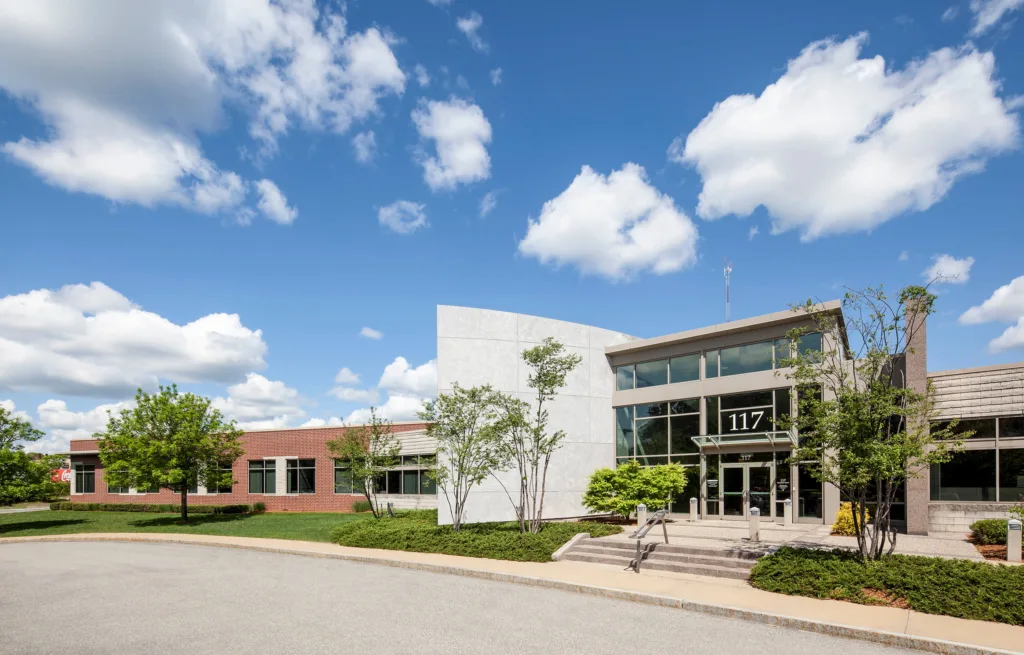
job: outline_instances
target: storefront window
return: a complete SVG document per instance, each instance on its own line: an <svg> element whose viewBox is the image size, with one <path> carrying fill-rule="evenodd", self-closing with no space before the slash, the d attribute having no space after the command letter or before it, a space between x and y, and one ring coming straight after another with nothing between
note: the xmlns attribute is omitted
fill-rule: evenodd
<svg viewBox="0 0 1024 655"><path fill-rule="evenodd" d="M700 354L697 353L680 357L670 359L670 383L676 383L690 381L699 380L700 376Z"/></svg>
<svg viewBox="0 0 1024 655"><path fill-rule="evenodd" d="M999 453L999 502L1024 502L1024 449L1001 449Z"/></svg>
<svg viewBox="0 0 1024 655"><path fill-rule="evenodd" d="M930 473L931 495L931 501L979 501L996 502L996 465L995 450L970 450L952 454L951 460L946 463L932 465Z"/></svg>

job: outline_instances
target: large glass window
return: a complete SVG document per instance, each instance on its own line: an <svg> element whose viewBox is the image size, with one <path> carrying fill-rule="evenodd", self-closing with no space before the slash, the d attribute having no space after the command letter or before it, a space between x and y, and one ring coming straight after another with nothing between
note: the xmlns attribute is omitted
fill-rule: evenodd
<svg viewBox="0 0 1024 655"><path fill-rule="evenodd" d="M95 465L91 464L75 464L76 488L76 493L95 493Z"/></svg>
<svg viewBox="0 0 1024 655"><path fill-rule="evenodd" d="M672 461L683 464L699 464L699 448L692 438L700 434L700 402L698 398L670 402L670 450L673 455Z"/></svg>
<svg viewBox="0 0 1024 655"><path fill-rule="evenodd" d="M787 338L781 338L774 341L774 351L775 367L779 368L783 366L782 362L787 359L792 357L792 352L791 341Z"/></svg>
<svg viewBox="0 0 1024 655"><path fill-rule="evenodd" d="M800 465L798 469L798 517L807 518L822 519L822 483L814 478L806 466Z"/></svg>
<svg viewBox="0 0 1024 655"><path fill-rule="evenodd" d="M655 465L668 463L668 458L664 456L668 455L668 419L663 417L640 420L639 415L636 424L636 455L642 465Z"/></svg>
<svg viewBox="0 0 1024 655"><path fill-rule="evenodd" d="M822 336L820 332L806 334L799 338L797 345L797 350L800 355L805 355L813 351L821 352L822 348Z"/></svg>
<svg viewBox="0 0 1024 655"><path fill-rule="evenodd" d="M216 483L207 489L207 493L226 494L232 493L233 489L233 468L231 462L220 463L219 470L219 475Z"/></svg>
<svg viewBox="0 0 1024 655"><path fill-rule="evenodd" d="M272 494L276 493L276 462L273 460L251 460L248 462L249 484L249 494Z"/></svg>
<svg viewBox="0 0 1024 655"><path fill-rule="evenodd" d="M930 473L931 501L996 501L996 463L995 450L969 450L953 454L948 463L932 465Z"/></svg>
<svg viewBox="0 0 1024 655"><path fill-rule="evenodd" d="M996 419L967 419L959 420L953 429L953 433L957 435L963 434L969 431L973 432L969 439L995 439L996 435ZM935 426L939 429L944 429L951 424L947 421L935 423Z"/></svg>
<svg viewBox="0 0 1024 655"><path fill-rule="evenodd" d="M629 390L634 388L634 372L635 368L632 364L627 366L618 366L616 369L616 390Z"/></svg>
<svg viewBox="0 0 1024 655"><path fill-rule="evenodd" d="M630 406L616 408L616 457L632 457L634 453L633 406Z"/></svg>
<svg viewBox="0 0 1024 655"><path fill-rule="evenodd" d="M315 493L315 459L289 459L286 464L287 474L287 485L286 492L290 494L310 494Z"/></svg>
<svg viewBox="0 0 1024 655"><path fill-rule="evenodd" d="M113 486L108 483L108 493L113 494L128 494L131 489L127 486Z"/></svg>
<svg viewBox="0 0 1024 655"><path fill-rule="evenodd" d="M687 465L699 464L699 450L691 438L700 434L700 399L694 398L666 402L622 407L616 408L616 456L618 464L636 457L642 465L655 465L668 463L671 452L671 461Z"/></svg>
<svg viewBox="0 0 1024 655"><path fill-rule="evenodd" d="M713 415L712 403L708 403L708 434L748 434L778 431L775 420L790 413L790 389L778 389L744 393L717 397L717 415Z"/></svg>
<svg viewBox="0 0 1024 655"><path fill-rule="evenodd" d="M999 418L999 438L1002 439L1024 437L1024 417L1015 417Z"/></svg>
<svg viewBox="0 0 1024 655"><path fill-rule="evenodd" d="M1024 502L1024 449L1000 449L999 456L999 502Z"/></svg>
<svg viewBox="0 0 1024 655"><path fill-rule="evenodd" d="M643 388L668 384L668 360L659 360L657 361L640 363L636 364L636 388Z"/></svg>
<svg viewBox="0 0 1024 655"><path fill-rule="evenodd" d="M634 405L635 413L635 417L638 419L668 416L668 403L663 402L661 403L655 403L639 405Z"/></svg>
<svg viewBox="0 0 1024 655"><path fill-rule="evenodd" d="M705 379L715 378L719 377L719 351L715 350L705 352Z"/></svg>
<svg viewBox="0 0 1024 655"><path fill-rule="evenodd" d="M700 353L693 354L670 359L670 382L675 383L700 380Z"/></svg>
<svg viewBox="0 0 1024 655"><path fill-rule="evenodd" d="M362 494L362 484L354 479L350 470L346 467L344 462L340 460L335 460L334 479L335 493L340 494Z"/></svg>
<svg viewBox="0 0 1024 655"><path fill-rule="evenodd" d="M726 376L773 369L773 341L762 342L720 349L720 376Z"/></svg>

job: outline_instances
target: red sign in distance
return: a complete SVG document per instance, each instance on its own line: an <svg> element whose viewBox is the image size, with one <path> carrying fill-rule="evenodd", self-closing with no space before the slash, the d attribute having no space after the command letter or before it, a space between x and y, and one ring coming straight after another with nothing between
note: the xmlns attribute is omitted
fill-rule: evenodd
<svg viewBox="0 0 1024 655"><path fill-rule="evenodd" d="M54 482L70 482L71 478L71 469L63 468L52 471L51 480Z"/></svg>

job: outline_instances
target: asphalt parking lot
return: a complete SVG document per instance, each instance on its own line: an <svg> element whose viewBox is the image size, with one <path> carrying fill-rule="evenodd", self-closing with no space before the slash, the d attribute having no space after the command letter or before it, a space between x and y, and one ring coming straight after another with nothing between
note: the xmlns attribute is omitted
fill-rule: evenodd
<svg viewBox="0 0 1024 655"><path fill-rule="evenodd" d="M0 653L38 654L148 653L202 654L305 653L445 653L585 653L589 655L635 653L781 653L795 655L842 651L843 655L890 654L908 652L872 644L657 607L545 589L359 563L221 548L170 544L95 543L24 543L0 545Z"/></svg>

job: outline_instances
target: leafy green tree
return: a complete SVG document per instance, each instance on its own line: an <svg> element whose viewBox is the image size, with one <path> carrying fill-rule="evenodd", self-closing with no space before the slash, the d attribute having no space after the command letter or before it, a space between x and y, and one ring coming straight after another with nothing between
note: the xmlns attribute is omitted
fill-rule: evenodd
<svg viewBox="0 0 1024 655"><path fill-rule="evenodd" d="M936 297L922 286L907 286L892 300L878 287L847 291L842 302L843 316L821 311L820 304L810 301L792 308L807 315L812 325L789 331L788 338L797 345L780 364L793 370L786 375L794 381L798 395L797 415L782 419L778 429L796 428L800 444L793 454L817 481L837 486L843 499L851 502L853 526L862 558L875 560L895 549L897 531L892 526L892 506L899 490L909 477L919 477L923 468L946 461L969 433L954 434L955 422L943 429L930 425L934 417L933 392L930 386L922 393L910 387L906 373L906 356L913 353L914 333L933 310ZM800 341L811 332L821 332L821 350L807 347ZM869 519L868 504L875 506Z"/></svg>
<svg viewBox="0 0 1024 655"><path fill-rule="evenodd" d="M189 393L182 394L173 386L161 387L159 393L150 394L138 389L135 399L136 406L109 417L106 432L98 434L100 455L108 484L146 489L156 487L169 489L180 494L181 520L188 521L188 489L201 484L210 489L235 483L230 472L221 471L244 453L239 438L243 433L233 421L225 422L220 411L212 407L210 399Z"/></svg>
<svg viewBox="0 0 1024 655"><path fill-rule="evenodd" d="M601 468L592 473L583 500L584 506L594 513L614 513L627 520L641 503L652 509L667 507L672 498L682 492L685 486L685 469L679 464L671 464L648 467L642 467L635 461L628 461L615 469Z"/></svg>
<svg viewBox="0 0 1024 655"><path fill-rule="evenodd" d="M436 399L427 403L419 416L428 423L427 433L437 440L437 466L431 475L442 490L452 517L453 531L460 531L470 491L494 472L505 466L497 425L498 417L495 406L496 394L489 385L462 389L457 383L450 394L439 394Z"/></svg>
<svg viewBox="0 0 1024 655"><path fill-rule="evenodd" d="M0 405L0 505L26 501L49 500L61 496L67 488L66 484L52 482L51 475L53 470L58 469L62 466L63 458L51 455L35 456L23 451L24 443L35 442L45 434L34 428L30 422L15 415Z"/></svg>
<svg viewBox="0 0 1024 655"><path fill-rule="evenodd" d="M399 465L400 444L392 431L392 423L377 416L376 408L370 407L371 417L367 425L347 428L338 438L327 442L327 448L345 467L353 483L364 495L375 518L381 518L382 512L377 501L377 480L389 469Z"/></svg>

